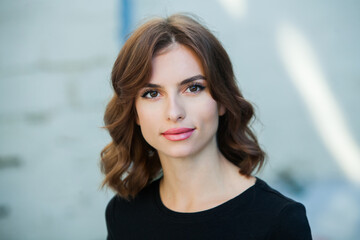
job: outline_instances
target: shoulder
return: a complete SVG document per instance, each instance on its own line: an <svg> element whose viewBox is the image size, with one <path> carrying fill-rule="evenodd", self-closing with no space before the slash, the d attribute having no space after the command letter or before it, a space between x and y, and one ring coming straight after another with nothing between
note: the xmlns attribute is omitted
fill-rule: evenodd
<svg viewBox="0 0 360 240"><path fill-rule="evenodd" d="M272 212L276 211L280 211L285 207L289 205L296 204L294 205L302 206L303 205L286 196L281 193L268 185L266 182L259 178L257 178L257 180L254 187L255 187L255 192L256 196L255 201L259 203L263 204L264 208L267 209L271 210Z"/></svg>
<svg viewBox="0 0 360 240"><path fill-rule="evenodd" d="M154 210L153 206L156 192L156 188L159 182L155 181L146 186L143 190L141 190L135 198L128 200L119 196L117 194L111 198L106 207L105 214L106 223L108 232L108 239L112 239L111 236L118 236L118 234L133 227L133 226L137 226L136 222L145 217L151 215Z"/></svg>
<svg viewBox="0 0 360 240"><path fill-rule="evenodd" d="M253 201L255 205L256 209L260 209L266 212L266 211L270 211L272 213L276 215L278 214L289 206L297 206L297 207L305 209L303 205L300 203L284 195L278 191L268 185L266 182L259 178L257 178L257 180L254 186L254 196Z"/></svg>
<svg viewBox="0 0 360 240"><path fill-rule="evenodd" d="M127 214L129 212L131 214L132 209L141 207L141 206L145 205L150 201L152 201L154 197L157 190L156 188L158 185L158 181L154 181L148 185L137 194L135 198L130 199L126 199L122 197L117 194L111 198L107 205L106 210L106 216L118 215L118 213L121 213L121 215Z"/></svg>
<svg viewBox="0 0 360 240"><path fill-rule="evenodd" d="M304 205L285 196L276 190L270 187L267 183L260 179L257 179L257 183L255 185L255 192L253 210L258 213L259 222L264 221L263 224L268 225L269 229L268 234L271 236L270 239L311 239L311 232Z"/></svg>

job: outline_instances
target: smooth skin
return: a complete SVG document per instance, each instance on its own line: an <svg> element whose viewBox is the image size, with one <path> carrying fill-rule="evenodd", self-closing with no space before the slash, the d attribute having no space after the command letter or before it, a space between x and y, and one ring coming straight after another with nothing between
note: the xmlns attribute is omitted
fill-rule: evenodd
<svg viewBox="0 0 360 240"><path fill-rule="evenodd" d="M158 151L163 171L163 177L160 183L160 194L163 204L168 208L177 212L196 212L206 210L217 206L237 196L250 187L255 184L255 178L243 176L239 172L239 168L227 160L219 151L216 141L216 134L218 126L219 116L225 114L226 110L223 106L218 104L211 96L201 62L195 53L187 47L175 42L154 57L152 63L152 75L147 86L139 92L135 102L137 114L137 123L140 127L145 140ZM175 130L186 129L192 132L184 134L184 139L180 136L165 137L164 133Z"/></svg>

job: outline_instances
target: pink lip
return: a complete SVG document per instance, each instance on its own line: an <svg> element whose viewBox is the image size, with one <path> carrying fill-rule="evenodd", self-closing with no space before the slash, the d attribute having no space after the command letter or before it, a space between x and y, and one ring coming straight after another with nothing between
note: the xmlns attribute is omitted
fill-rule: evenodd
<svg viewBox="0 0 360 240"><path fill-rule="evenodd" d="M174 129L170 129L162 133L163 136L167 139L171 141L179 141L184 140L190 137L194 131L196 129L192 128L172 128Z"/></svg>

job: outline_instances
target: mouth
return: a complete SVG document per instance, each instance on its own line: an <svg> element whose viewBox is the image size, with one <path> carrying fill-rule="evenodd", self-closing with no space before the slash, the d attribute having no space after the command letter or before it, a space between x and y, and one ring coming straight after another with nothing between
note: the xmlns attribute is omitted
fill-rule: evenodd
<svg viewBox="0 0 360 240"><path fill-rule="evenodd" d="M195 130L195 128L174 128L166 131L161 134L163 136L167 139L171 141L179 141L184 140L189 138Z"/></svg>

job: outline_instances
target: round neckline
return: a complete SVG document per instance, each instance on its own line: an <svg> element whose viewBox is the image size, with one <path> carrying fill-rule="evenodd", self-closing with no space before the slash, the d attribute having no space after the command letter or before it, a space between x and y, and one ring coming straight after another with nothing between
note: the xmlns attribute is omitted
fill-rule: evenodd
<svg viewBox="0 0 360 240"><path fill-rule="evenodd" d="M256 177L255 183L244 191L232 198L218 205L208 209L196 212L178 212L170 209L164 205L161 199L159 187L160 179L157 180L155 186L155 198L156 204L161 213L167 216L171 217L175 220L180 220L178 221L190 219L195 220L203 220L207 217L213 216L217 218L217 219L222 216L228 216L229 211L233 210L234 208L245 204L249 204L251 201L254 188L260 184L260 179Z"/></svg>

